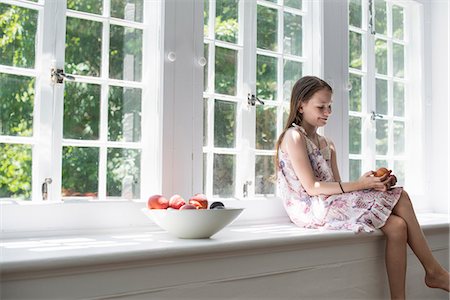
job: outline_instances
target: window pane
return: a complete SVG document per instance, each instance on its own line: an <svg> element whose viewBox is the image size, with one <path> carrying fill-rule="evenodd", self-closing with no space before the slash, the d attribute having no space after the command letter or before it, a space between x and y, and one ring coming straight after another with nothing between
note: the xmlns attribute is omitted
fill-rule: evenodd
<svg viewBox="0 0 450 300"><path fill-rule="evenodd" d="M34 89L35 79L30 77L5 74L0 73L0 135L21 136L33 136L33 119L34 97Z"/></svg>
<svg viewBox="0 0 450 300"><path fill-rule="evenodd" d="M404 161L394 161L394 167L393 172L394 174L397 178L397 186L403 186L405 183L405 165Z"/></svg>
<svg viewBox="0 0 450 300"><path fill-rule="evenodd" d="M381 155L386 155L388 150L388 122L385 120L376 120L376 154Z"/></svg>
<svg viewBox="0 0 450 300"><path fill-rule="evenodd" d="M203 188L203 191L206 191L207 189L206 183L207 173L207 165L208 167L207 160L207 154L205 153L203 153L203 186L202 184Z"/></svg>
<svg viewBox="0 0 450 300"><path fill-rule="evenodd" d="M214 108L214 146L217 147L231 148L235 147L236 141L235 131L236 129L236 103L225 101L216 100Z"/></svg>
<svg viewBox="0 0 450 300"><path fill-rule="evenodd" d="M143 0L111 0L111 16L113 17L131 21L139 22L143 22ZM100 2L102 1L97 1Z"/></svg>
<svg viewBox="0 0 450 300"><path fill-rule="evenodd" d="M285 126L287 122L289 115L289 113L290 109L285 107L283 109L283 126Z"/></svg>
<svg viewBox="0 0 450 300"><path fill-rule="evenodd" d="M32 163L32 147L28 145L16 144L8 144L0 143L0 198L16 198L30 200L31 198L31 177Z"/></svg>
<svg viewBox="0 0 450 300"><path fill-rule="evenodd" d="M35 60L35 50L38 12L33 10L4 4L0 2L0 64L11 66L29 68L34 68Z"/></svg>
<svg viewBox="0 0 450 300"><path fill-rule="evenodd" d="M203 81L204 91L208 91L209 89L208 71L208 66L207 64L203 67L204 75ZM209 44L205 43L204 46L204 56L208 62L209 52Z"/></svg>
<svg viewBox="0 0 450 300"><path fill-rule="evenodd" d="M213 173L213 195L221 197L234 197L235 179L234 181L235 173L235 156L226 154L214 154Z"/></svg>
<svg viewBox="0 0 450 300"><path fill-rule="evenodd" d="M218 93L232 95L236 95L237 77L237 51L220 47L216 47L215 54L216 58L215 63L215 91Z"/></svg>
<svg viewBox="0 0 450 300"><path fill-rule="evenodd" d="M357 160L351 159L349 161L349 179L350 181L354 181L358 180L362 173L361 170L361 160Z"/></svg>
<svg viewBox="0 0 450 300"><path fill-rule="evenodd" d="M300 56L302 55L302 18L301 16L289 13L284 13L284 53Z"/></svg>
<svg viewBox="0 0 450 300"><path fill-rule="evenodd" d="M98 22L67 17L66 30L65 66L66 73L91 76L100 76L102 32L102 24Z"/></svg>
<svg viewBox="0 0 450 300"><path fill-rule="evenodd" d="M286 60L284 60L284 68L283 72L284 80L283 88L284 94L284 100L286 101L290 101L291 93L293 86L298 79L302 77L302 63L294 61Z"/></svg>
<svg viewBox="0 0 450 300"><path fill-rule="evenodd" d="M394 155L403 155L405 151L405 123L401 121L394 121Z"/></svg>
<svg viewBox="0 0 450 300"><path fill-rule="evenodd" d="M111 86L109 90L108 117L108 140L114 141L133 142L139 142L141 138L141 97L142 93L141 89L133 88L115 87Z"/></svg>
<svg viewBox="0 0 450 300"><path fill-rule="evenodd" d="M269 107L257 105L256 108L256 149L271 150L275 148L276 135L277 107Z"/></svg>
<svg viewBox="0 0 450 300"><path fill-rule="evenodd" d="M375 49L376 63L375 61L376 67L376 73L381 74L387 75L387 44L386 40L376 39L375 45Z"/></svg>
<svg viewBox="0 0 450 300"><path fill-rule="evenodd" d="M360 117L349 116L349 153L354 154L360 154L361 152L361 127L362 123Z"/></svg>
<svg viewBox="0 0 450 300"><path fill-rule="evenodd" d="M277 96L277 59L275 58L261 55L257 55L257 80L256 85L257 91L257 95L260 99L271 100L275 100Z"/></svg>
<svg viewBox="0 0 450 300"><path fill-rule="evenodd" d="M362 9L361 0L350 0L349 3L349 25L355 26L356 27L361 28L362 20Z"/></svg>
<svg viewBox="0 0 450 300"><path fill-rule="evenodd" d="M399 6L393 5L392 8L393 37L402 40L404 36L404 12L403 8Z"/></svg>
<svg viewBox="0 0 450 300"><path fill-rule="evenodd" d="M351 86L351 90L349 92L349 110L352 111L356 111L360 112L361 111L362 89L362 77L358 75L353 74L349 74L349 78Z"/></svg>
<svg viewBox="0 0 450 300"><path fill-rule="evenodd" d="M376 160L376 166L375 168L377 169L383 167L388 168L388 162L385 160Z"/></svg>
<svg viewBox="0 0 450 300"><path fill-rule="evenodd" d="M73 196L85 196L97 198L98 190L98 174L99 152L98 148L79 147L68 146L63 147L62 160L62 197Z"/></svg>
<svg viewBox="0 0 450 300"><path fill-rule="evenodd" d="M265 49L275 51L279 48L277 46L278 28L278 15L276 9L268 8L257 4L257 48Z"/></svg>
<svg viewBox="0 0 450 300"><path fill-rule="evenodd" d="M108 149L107 156L107 196L118 197L125 199L136 199L140 198L140 150L134 149L123 149L114 148Z"/></svg>
<svg viewBox="0 0 450 300"><path fill-rule="evenodd" d="M386 35L387 34L387 30L386 3L384 0L375 0L375 31L378 33Z"/></svg>
<svg viewBox="0 0 450 300"><path fill-rule="evenodd" d="M273 156L268 156L266 155L262 156L258 155L255 159L255 191L256 194L262 194L266 195L271 194L275 194L275 184L273 180L274 175L274 160Z"/></svg>
<svg viewBox="0 0 450 300"><path fill-rule="evenodd" d="M206 146L208 143L208 99L204 98L203 105L203 146Z"/></svg>
<svg viewBox="0 0 450 300"><path fill-rule="evenodd" d="M203 11L204 17L204 37L208 37L209 35L209 0L205 0L204 2L203 0L204 8L204 13Z"/></svg>
<svg viewBox="0 0 450 300"><path fill-rule="evenodd" d="M387 114L388 112L388 84L387 80L377 79L376 80L376 112L382 114Z"/></svg>
<svg viewBox="0 0 450 300"><path fill-rule="evenodd" d="M77 139L84 139L97 140L99 136L100 106L100 85L88 84L85 83L65 82L64 101L64 113L63 136L64 138Z"/></svg>
<svg viewBox="0 0 450 300"><path fill-rule="evenodd" d="M404 87L403 83L398 82L394 82L393 85L394 115L397 116L404 116L405 111L404 98Z"/></svg>
<svg viewBox="0 0 450 300"><path fill-rule="evenodd" d="M404 77L404 46L400 44L393 43L393 68L394 76L399 77Z"/></svg>
<svg viewBox="0 0 450 300"><path fill-rule="evenodd" d="M109 70L109 74L110 78L127 80L132 81L141 81L142 73L142 30L126 27L114 25L111 25L110 30L110 48L109 61L110 65Z"/></svg>
<svg viewBox="0 0 450 300"><path fill-rule="evenodd" d="M221 0L216 2L216 14L215 33L216 39L233 43L237 43L238 35L238 1L234 0Z"/></svg>
<svg viewBox="0 0 450 300"><path fill-rule="evenodd" d="M358 33L350 31L349 32L349 67L357 69L362 69L362 35Z"/></svg>
<svg viewBox="0 0 450 300"><path fill-rule="evenodd" d="M284 5L287 6L298 9L302 9L302 0L284 0Z"/></svg>
<svg viewBox="0 0 450 300"><path fill-rule="evenodd" d="M67 0L67 8L70 9L85 12L96 14L102 14L102 1L96 0Z"/></svg>

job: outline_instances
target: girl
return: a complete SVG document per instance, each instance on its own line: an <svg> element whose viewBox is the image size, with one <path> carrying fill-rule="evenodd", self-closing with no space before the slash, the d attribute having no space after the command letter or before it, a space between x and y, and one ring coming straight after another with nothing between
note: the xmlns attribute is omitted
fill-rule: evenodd
<svg viewBox="0 0 450 300"><path fill-rule="evenodd" d="M332 111L332 89L325 81L313 76L305 76L296 82L291 93L290 114L285 127L276 144L276 165L278 169L278 181L285 208L292 222L301 227L332 229L348 229L357 232L371 232L378 228L386 235L386 249L385 258L391 296L392 299L404 299L406 270L407 244L411 247L425 269L425 282L427 286L449 291L449 274L434 257L419 225L408 194L400 187L390 188L397 183L394 175L386 174L381 177L375 177L373 171L369 171L353 182L341 182L337 165L335 147L331 141L317 133L318 127L325 126Z"/></svg>

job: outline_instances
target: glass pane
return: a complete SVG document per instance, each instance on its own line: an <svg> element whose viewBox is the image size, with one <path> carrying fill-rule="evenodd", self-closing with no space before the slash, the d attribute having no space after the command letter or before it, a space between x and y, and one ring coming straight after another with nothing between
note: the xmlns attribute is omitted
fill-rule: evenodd
<svg viewBox="0 0 450 300"><path fill-rule="evenodd" d="M259 5L257 5L257 48L265 49L275 51L279 48L277 46L278 30L278 17L277 10Z"/></svg>
<svg viewBox="0 0 450 300"><path fill-rule="evenodd" d="M208 99L204 98L203 105L203 146L207 146L208 144Z"/></svg>
<svg viewBox="0 0 450 300"><path fill-rule="evenodd" d="M257 155L255 159L255 194L262 194L266 195L271 194L275 194L275 184L273 180L275 174L274 171L275 170L274 165L274 160L273 156L266 156L268 155L263 156Z"/></svg>
<svg viewBox="0 0 450 300"><path fill-rule="evenodd" d="M205 153L203 153L203 177L202 175L203 179L203 191L206 191L207 189L206 183L207 171L207 154Z"/></svg>
<svg viewBox="0 0 450 300"><path fill-rule="evenodd" d="M353 111L357 111L359 112L361 111L362 89L362 77L358 75L353 74L349 74L349 80L351 85L351 89L349 92L349 110Z"/></svg>
<svg viewBox="0 0 450 300"><path fill-rule="evenodd" d="M360 154L361 152L361 128L362 124L361 119L360 117L349 116L349 153L354 154Z"/></svg>
<svg viewBox="0 0 450 300"><path fill-rule="evenodd" d="M388 121L384 120L376 120L376 154L381 155L386 155L388 150Z"/></svg>
<svg viewBox="0 0 450 300"><path fill-rule="evenodd" d="M388 84L387 80L379 79L377 77L376 82L376 112L382 114L388 114Z"/></svg>
<svg viewBox="0 0 450 300"><path fill-rule="evenodd" d="M277 96L277 59L275 58L261 55L257 55L257 80L256 85L257 91L257 95L260 99L269 100L275 100Z"/></svg>
<svg viewBox="0 0 450 300"><path fill-rule="evenodd" d="M285 126L288 120L289 114L290 109L285 107L284 109L283 107L283 126Z"/></svg>
<svg viewBox="0 0 450 300"><path fill-rule="evenodd" d="M34 97L34 90L35 78L0 73L0 135L21 136L33 136L33 119Z"/></svg>
<svg viewBox="0 0 450 300"><path fill-rule="evenodd" d="M64 99L64 104L63 137L71 139L84 139L97 140L99 136L100 106L100 85L88 84L85 83L65 82Z"/></svg>
<svg viewBox="0 0 450 300"><path fill-rule="evenodd" d="M394 166L393 173L397 178L397 182L396 186L403 186L405 183L405 165L404 161L394 161Z"/></svg>
<svg viewBox="0 0 450 300"><path fill-rule="evenodd" d="M111 0L111 16L113 17L131 21L139 22L143 22L143 0Z"/></svg>
<svg viewBox="0 0 450 300"><path fill-rule="evenodd" d="M32 175L31 177L32 163L32 147L28 145L16 144L8 144L0 143L0 198L16 198L30 200L31 198L31 183Z"/></svg>
<svg viewBox="0 0 450 300"><path fill-rule="evenodd" d="M208 91L209 89L208 72L208 64L206 64L203 68L204 77L203 80L204 91ZM209 44L204 43L204 56L208 62L209 52Z"/></svg>
<svg viewBox="0 0 450 300"><path fill-rule="evenodd" d="M361 28L362 20L362 9L361 0L349 0L349 25Z"/></svg>
<svg viewBox="0 0 450 300"><path fill-rule="evenodd" d="M302 9L302 0L284 0L284 5L290 7L298 9Z"/></svg>
<svg viewBox="0 0 450 300"><path fill-rule="evenodd" d="M70 9L85 12L96 14L102 14L102 2L104 1L94 0L67 0L67 8Z"/></svg>
<svg viewBox="0 0 450 300"><path fill-rule="evenodd" d="M135 142L139 142L141 139L141 99L142 93L141 89L133 88L115 87L111 86L109 90L108 117L108 140L112 141Z"/></svg>
<svg viewBox="0 0 450 300"><path fill-rule="evenodd" d="M239 26L238 21L238 1L234 0L221 0L216 2L216 12L215 29L215 33L216 39L233 43L237 43Z"/></svg>
<svg viewBox="0 0 450 300"><path fill-rule="evenodd" d="M109 61L110 65L109 70L109 74L110 78L127 80L132 81L141 81L142 73L142 30L133 28L114 25L111 25L110 30L110 48Z"/></svg>
<svg viewBox="0 0 450 300"><path fill-rule="evenodd" d="M394 121L394 155L403 155L405 151L405 123L401 121Z"/></svg>
<svg viewBox="0 0 450 300"><path fill-rule="evenodd" d="M75 196L84 196L97 198L98 192L98 175L99 153L99 149L97 148L67 146L63 147L62 160L62 197Z"/></svg>
<svg viewBox="0 0 450 300"><path fill-rule="evenodd" d="M404 36L404 9L401 7L393 4L392 9L392 13L393 33L393 37L402 40Z"/></svg>
<svg viewBox="0 0 450 300"><path fill-rule="evenodd" d="M38 12L34 10L4 4L0 2L0 64L3 65L28 68L34 68L35 60L35 50Z"/></svg>
<svg viewBox="0 0 450 300"><path fill-rule="evenodd" d="M203 11L204 17L204 37L209 37L209 0L205 0L204 2L203 0L204 8L204 13Z"/></svg>
<svg viewBox="0 0 450 300"><path fill-rule="evenodd" d="M216 57L215 62L215 92L223 94L236 95L237 83L237 51L220 47L215 47L215 54Z"/></svg>
<svg viewBox="0 0 450 300"><path fill-rule="evenodd" d="M403 83L398 82L394 82L393 85L394 115L397 116L404 116L405 110L404 91L404 87Z"/></svg>
<svg viewBox="0 0 450 300"><path fill-rule="evenodd" d="M387 33L387 29L386 4L385 0L375 0L375 31L378 33L386 35Z"/></svg>
<svg viewBox="0 0 450 300"><path fill-rule="evenodd" d="M235 173L235 156L227 154L214 154L213 173L213 195L221 197L233 197L235 188L235 179L234 181Z"/></svg>
<svg viewBox="0 0 450 300"><path fill-rule="evenodd" d="M214 146L217 147L231 148L235 147L236 141L235 131L236 129L236 103L226 101L216 100L214 108Z"/></svg>
<svg viewBox="0 0 450 300"><path fill-rule="evenodd" d="M293 87L295 83L298 79L302 77L302 63L294 61L286 60L284 60L284 68L283 72L284 82L283 86L284 96L284 100L286 101L290 101L291 93Z"/></svg>
<svg viewBox="0 0 450 300"><path fill-rule="evenodd" d="M376 160L376 164L375 169L381 168L382 167L388 168L388 162L385 160Z"/></svg>
<svg viewBox="0 0 450 300"><path fill-rule="evenodd" d="M102 23L98 22L67 17L65 59L65 69L66 73L100 77L101 59L102 29Z"/></svg>
<svg viewBox="0 0 450 300"><path fill-rule="evenodd" d="M378 74L382 74L387 75L387 44L386 40L376 39L375 46L376 66L376 71Z"/></svg>
<svg viewBox="0 0 450 300"><path fill-rule="evenodd" d="M362 67L362 35L356 32L349 31L349 67L359 69L363 68Z"/></svg>
<svg viewBox="0 0 450 300"><path fill-rule="evenodd" d="M272 150L275 148L276 136L277 107L256 106L256 149Z"/></svg>
<svg viewBox="0 0 450 300"><path fill-rule="evenodd" d="M303 37L302 28L302 16L284 12L284 53L300 56L302 55L302 35Z"/></svg>
<svg viewBox="0 0 450 300"><path fill-rule="evenodd" d="M140 198L140 167L141 163L140 158L140 150L134 149L123 149L113 148L107 150L107 196L118 197L125 199L136 199Z"/></svg>
<svg viewBox="0 0 450 300"><path fill-rule="evenodd" d="M394 76L399 77L404 77L404 46L400 44L393 43L393 70Z"/></svg>
<svg viewBox="0 0 450 300"><path fill-rule="evenodd" d="M351 159L349 161L349 180L351 181L355 181L359 179L362 173L361 168L361 160L357 160Z"/></svg>

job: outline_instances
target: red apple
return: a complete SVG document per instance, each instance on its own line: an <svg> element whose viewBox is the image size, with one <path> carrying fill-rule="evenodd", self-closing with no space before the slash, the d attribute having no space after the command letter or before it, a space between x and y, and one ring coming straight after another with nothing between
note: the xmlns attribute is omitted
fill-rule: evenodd
<svg viewBox="0 0 450 300"><path fill-rule="evenodd" d="M194 205L188 204L184 204L186 205L182 205L179 209L180 210L186 210L193 209L197 209Z"/></svg>
<svg viewBox="0 0 450 300"><path fill-rule="evenodd" d="M147 205L149 209L167 209L169 206L169 202L164 196L160 195L154 195L150 197L149 197Z"/></svg>
<svg viewBox="0 0 450 300"><path fill-rule="evenodd" d="M393 171L387 169L387 168L382 167L378 169L374 174L375 177L380 177L387 173L389 174Z"/></svg>
<svg viewBox="0 0 450 300"><path fill-rule="evenodd" d="M169 201L169 206L172 208L176 209L180 209L186 202L180 195L176 194L172 196Z"/></svg>
<svg viewBox="0 0 450 300"><path fill-rule="evenodd" d="M207 209L208 207L208 202L207 197L203 194L198 193L196 194L190 198L189 203L193 205L198 209Z"/></svg>

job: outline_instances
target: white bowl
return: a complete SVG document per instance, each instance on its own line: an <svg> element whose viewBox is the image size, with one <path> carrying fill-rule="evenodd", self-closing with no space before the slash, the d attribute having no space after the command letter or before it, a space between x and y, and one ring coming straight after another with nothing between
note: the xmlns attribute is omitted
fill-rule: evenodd
<svg viewBox="0 0 450 300"><path fill-rule="evenodd" d="M240 215L244 208L207 209L188 209L184 210L166 209L153 209L143 208L142 211L156 223L160 227L176 237L186 239L205 239L210 237L231 223Z"/></svg>

